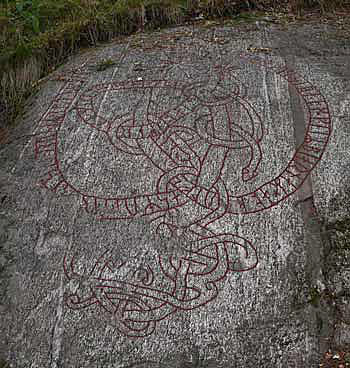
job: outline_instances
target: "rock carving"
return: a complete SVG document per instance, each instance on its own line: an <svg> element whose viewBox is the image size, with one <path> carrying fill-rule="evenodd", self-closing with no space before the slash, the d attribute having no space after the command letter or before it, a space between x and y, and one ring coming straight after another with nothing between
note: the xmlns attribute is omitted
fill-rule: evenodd
<svg viewBox="0 0 350 368"><path fill-rule="evenodd" d="M154 269L147 263L139 267L128 280L118 277L118 273L125 266L125 262L113 259L111 252L107 251L98 258L92 268L83 274L76 270L76 257L67 254L64 259L64 272L69 280L77 280L90 291L82 295L79 291L66 295L67 307L74 309L98 307L113 318L119 331L129 337L145 337L153 333L158 323L175 313L202 307L218 296L218 283L226 278L229 273L248 271L258 264L257 250L250 241L232 233L219 233L213 230L212 224L227 215L248 214L269 209L284 200L298 189L321 158L330 137L331 123L327 102L314 86L289 69L277 69L272 65L263 65L290 83L297 91L305 104L308 122L304 142L296 151L289 163L279 175L258 186L252 191L238 195L229 189L222 177L222 171L228 156L232 150L241 150L248 155L240 169L242 182L254 182L259 173L263 152L260 144L264 138L264 128L260 116L246 97L246 91L234 75L233 67L216 65L215 85L199 81L181 81L168 79L112 81L91 86L76 98L85 82L79 75L68 79L40 123L40 132L34 140L34 148L36 157L47 161L48 172L40 181L42 186L62 195L69 194L79 196L85 210L103 220L120 221L139 217L146 218L158 235L169 238L186 237L188 243L183 256L159 255L157 262L161 275L161 288ZM110 196L84 192L66 178L58 155L59 131L65 121L68 107L74 110L79 122L102 134L113 148L133 159L144 158L160 172L155 185L145 193ZM134 109L107 116L100 115L94 104L98 96L107 93L121 93L132 90L140 97L134 101ZM167 98L169 90L173 91L173 101L167 106L159 106L158 99ZM244 125L235 116L235 107L245 115ZM261 63L260 59L241 54L250 61ZM183 215L189 208L196 213L194 217ZM226 86L229 78L231 89Z"/></svg>

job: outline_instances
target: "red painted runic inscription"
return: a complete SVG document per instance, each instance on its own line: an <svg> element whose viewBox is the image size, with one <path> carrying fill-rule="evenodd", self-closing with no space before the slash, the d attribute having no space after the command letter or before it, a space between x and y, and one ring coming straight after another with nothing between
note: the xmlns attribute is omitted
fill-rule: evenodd
<svg viewBox="0 0 350 368"><path fill-rule="evenodd" d="M232 233L218 233L213 226L214 222L228 215L256 213L272 208L298 190L322 156L331 134L331 121L327 102L315 87L292 70L280 69L270 64L265 66L293 86L304 102L307 118L305 139L284 169L275 177L242 194L234 193L223 179L223 169L232 151L243 149L248 155L239 168L238 175L242 183L254 183L259 174L263 154L261 143L265 134L261 118L252 104L247 101L239 81L234 75L234 67L225 65L216 67L217 77L215 85L210 87L201 81L163 79L114 81L94 85L81 92L85 82L83 77L76 76L68 79L40 123L40 129L34 141L35 157L47 161L47 173L39 180L42 186L61 195L78 195L85 210L103 220L120 220L144 217L157 234L170 238L181 237L188 239L188 247L183 255L159 255L155 262L157 266L145 264L136 269L129 278L118 277L125 266L125 261L116 261L109 250L101 255L90 269L83 274L78 271L76 257L67 255L64 259L64 271L68 279L88 284L88 293L77 292L66 296L67 306L77 310L96 307L112 318L120 332L130 337L144 337L152 334L158 323L175 313L201 307L214 300L218 294L218 284L230 274L253 269L258 264L257 251L250 241ZM74 110L77 121L86 128L103 135L112 149L136 161L141 157L154 167L158 176L147 192L110 196L85 191L66 178L59 154L59 131L66 123L69 108ZM94 104L100 94L138 92L142 98L135 102L135 109L113 114L113 119L99 116ZM177 101L160 108L158 98L168 99L171 90ZM236 120L234 105L245 115L245 124ZM224 127L218 131L219 121L216 116L224 117ZM249 56L241 55L250 62L261 62ZM196 216L177 216L189 211Z"/></svg>

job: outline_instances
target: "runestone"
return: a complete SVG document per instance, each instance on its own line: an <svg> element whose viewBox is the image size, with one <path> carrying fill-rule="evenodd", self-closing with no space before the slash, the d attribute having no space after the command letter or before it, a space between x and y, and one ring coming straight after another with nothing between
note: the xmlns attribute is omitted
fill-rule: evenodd
<svg viewBox="0 0 350 368"><path fill-rule="evenodd" d="M216 299L219 293L218 285L229 276L254 269L258 263L258 245L232 231L222 231L216 224L223 218L233 218L270 210L296 192L322 157L331 133L331 121L327 102L316 87L295 72L275 61L274 56L256 55L241 51L236 60L226 58L221 39L207 40L217 44L216 55L211 54L198 42L184 37L181 42L156 42L121 55L119 65L104 73L109 77L98 83L90 83L91 63L71 70L61 77L61 89L40 121L38 132L33 141L35 157L45 162L47 170L39 180L41 186L61 196L69 196L80 203L85 212L103 221L129 222L138 219L146 220L151 232L165 243L172 243L179 248L174 254L155 252L153 262L145 262L132 269L127 267L128 259L115 259L112 249L108 249L92 262L92 266L81 271L75 253L66 253L63 259L63 268L67 281L78 281L79 288L65 297L67 307L76 310L95 308L96 313L110 315L120 333L133 338L150 336L161 321L177 313L202 308ZM265 125L261 107L239 77L250 68L257 68L271 74L296 91L302 101L305 113L305 135L303 143L286 157L282 169L273 177L264 177L264 165L269 161L263 144L274 129ZM66 157L65 151L74 146L77 152L85 146L85 158ZM98 169L93 160L104 163ZM89 152L95 155L95 160L89 159Z"/></svg>

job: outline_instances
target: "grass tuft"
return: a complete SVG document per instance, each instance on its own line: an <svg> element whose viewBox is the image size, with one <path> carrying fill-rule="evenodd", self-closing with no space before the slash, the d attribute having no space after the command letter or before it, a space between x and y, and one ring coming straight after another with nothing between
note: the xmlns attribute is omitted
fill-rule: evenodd
<svg viewBox="0 0 350 368"><path fill-rule="evenodd" d="M321 12L329 12L346 4L348 0L292 0L288 1L264 0L104 0L0 0L0 120L0 128L14 121L23 108L26 98L33 92L32 85L52 71L80 48L96 45L101 42L107 42L120 35L128 35L140 30L150 30L170 25L176 25L199 15L205 19L231 16L253 10L267 10L300 11L317 6Z"/></svg>

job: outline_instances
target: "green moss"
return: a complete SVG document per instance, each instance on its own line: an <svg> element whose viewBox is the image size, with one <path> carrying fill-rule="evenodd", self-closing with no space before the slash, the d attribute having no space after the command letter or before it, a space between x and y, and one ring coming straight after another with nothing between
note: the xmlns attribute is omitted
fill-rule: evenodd
<svg viewBox="0 0 350 368"><path fill-rule="evenodd" d="M9 368L9 367L8 363L4 360L0 358L0 368Z"/></svg>
<svg viewBox="0 0 350 368"><path fill-rule="evenodd" d="M339 231L343 233L350 232L350 218L346 218L329 225L328 226L329 229L334 229Z"/></svg>
<svg viewBox="0 0 350 368"><path fill-rule="evenodd" d="M310 290L310 296L309 303L315 307L316 308L318 307L320 302L321 296L321 294L316 287L315 287Z"/></svg>
<svg viewBox="0 0 350 368"><path fill-rule="evenodd" d="M335 240L333 243L336 249L332 249L342 252L346 251L344 252L350 251L350 218L347 218L343 219L327 225L326 227L326 231L331 232L336 232L336 235Z"/></svg>
<svg viewBox="0 0 350 368"><path fill-rule="evenodd" d="M104 60L100 63L97 65L96 70L99 71L103 71L117 64L111 59L107 59L105 60Z"/></svg>

